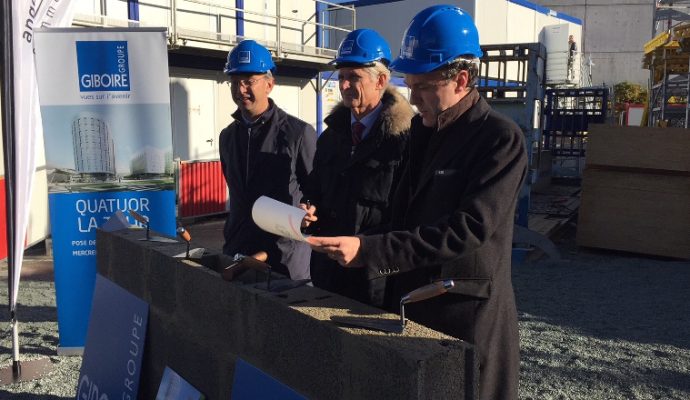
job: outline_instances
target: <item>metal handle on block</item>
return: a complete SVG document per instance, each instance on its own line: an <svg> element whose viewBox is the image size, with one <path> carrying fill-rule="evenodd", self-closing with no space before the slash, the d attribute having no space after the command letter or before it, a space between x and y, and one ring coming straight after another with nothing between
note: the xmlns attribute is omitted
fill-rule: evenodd
<svg viewBox="0 0 690 400"><path fill-rule="evenodd" d="M405 327L406 323L404 308L405 304L417 302L438 296L445 293L449 290L453 288L455 284L453 280L445 280L436 282L423 286L408 293L401 298L400 303L400 321L401 329Z"/></svg>

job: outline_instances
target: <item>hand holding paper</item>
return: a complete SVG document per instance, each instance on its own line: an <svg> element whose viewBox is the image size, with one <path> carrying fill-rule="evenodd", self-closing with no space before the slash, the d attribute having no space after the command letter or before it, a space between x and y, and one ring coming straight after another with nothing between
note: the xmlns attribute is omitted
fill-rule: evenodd
<svg viewBox="0 0 690 400"><path fill-rule="evenodd" d="M300 203L299 208L307 212L306 213L301 224L302 228L306 228L310 226L310 225L318 220L318 218L315 214L317 208L308 201L305 203Z"/></svg>
<svg viewBox="0 0 690 400"><path fill-rule="evenodd" d="M324 253L328 255L328 257L338 262L341 266L348 267L362 267L364 266L357 263L353 263L359 251L361 244L360 239L355 236L321 237L311 236L306 240L314 251Z"/></svg>
<svg viewBox="0 0 690 400"><path fill-rule="evenodd" d="M266 196L262 196L255 201L252 210L252 217L254 221L259 227L265 231L287 238L300 241L306 241L306 236L301 233L300 229L304 218L306 214L305 210L280 202Z"/></svg>

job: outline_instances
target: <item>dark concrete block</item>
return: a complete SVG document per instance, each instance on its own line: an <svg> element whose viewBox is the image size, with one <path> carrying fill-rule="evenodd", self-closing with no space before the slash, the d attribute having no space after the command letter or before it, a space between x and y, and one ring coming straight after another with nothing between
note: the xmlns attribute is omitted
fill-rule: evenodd
<svg viewBox="0 0 690 400"><path fill-rule="evenodd" d="M409 321L404 334L390 334L363 329L339 327L330 320L331 316L364 316L394 319L399 317L313 287L301 287L279 293L266 291L256 287L256 272L248 271L231 282L224 281L217 270L228 261L211 255L205 259L210 269L192 261L172 258L185 250L184 244L162 244L136 240L145 234L141 231L123 231L112 233L98 232L98 272L151 304L139 397L146 400L155 397L165 366L170 366L212 400L230 398L235 362L239 356L310 399L475 399L478 370L472 345Z"/></svg>

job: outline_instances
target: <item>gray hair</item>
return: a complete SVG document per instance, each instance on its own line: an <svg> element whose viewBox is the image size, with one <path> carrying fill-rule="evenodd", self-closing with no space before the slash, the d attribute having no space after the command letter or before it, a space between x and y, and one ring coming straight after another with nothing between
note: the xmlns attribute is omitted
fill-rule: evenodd
<svg viewBox="0 0 690 400"><path fill-rule="evenodd" d="M383 63L379 61L375 61L373 66L366 67L364 71L368 72L373 80L377 80L380 75L384 74L389 82L391 74L389 69Z"/></svg>
<svg viewBox="0 0 690 400"><path fill-rule="evenodd" d="M369 73L370 77L374 81L378 80L379 76L383 74L386 78L386 82L390 82L391 72L386 65L379 61L375 61L374 65L364 68L365 72ZM388 84L379 92L382 98L386 88Z"/></svg>
<svg viewBox="0 0 690 400"><path fill-rule="evenodd" d="M448 80L453 78L462 71L467 71L469 76L467 87L474 87L477 83L479 72L479 66L480 62L479 58L472 58L458 57L447 65L440 68L439 70L442 74L442 78Z"/></svg>

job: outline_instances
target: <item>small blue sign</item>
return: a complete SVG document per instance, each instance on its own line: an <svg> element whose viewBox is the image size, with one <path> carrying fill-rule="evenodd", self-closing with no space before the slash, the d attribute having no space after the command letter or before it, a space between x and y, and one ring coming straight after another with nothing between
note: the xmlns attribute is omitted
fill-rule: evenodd
<svg viewBox="0 0 690 400"><path fill-rule="evenodd" d="M127 41L76 41L77 59L78 72L80 92L105 91L130 91L130 77Z"/></svg>
<svg viewBox="0 0 690 400"><path fill-rule="evenodd" d="M53 239L54 269L59 336L59 346L67 348L84 346L89 320L96 270L96 229L105 223L115 211L133 210L149 219L151 230L174 237L176 228L175 213L175 193L171 190L153 191L93 192L73 193L50 193L49 198L51 231ZM133 218L127 217L132 226L138 224Z"/></svg>
<svg viewBox="0 0 690 400"><path fill-rule="evenodd" d="M231 396L232 400L273 400L277 399L286 400L307 400L307 398L299 394L290 388L254 366L239 358L238 358L235 365L235 370Z"/></svg>
<svg viewBox="0 0 690 400"><path fill-rule="evenodd" d="M76 398L81 399L136 399L138 394L139 380L146 333L149 308L148 304L102 276L97 274L88 333L78 382Z"/></svg>

